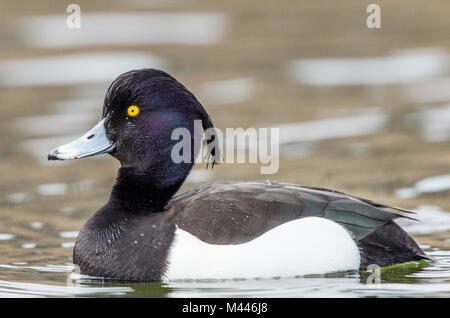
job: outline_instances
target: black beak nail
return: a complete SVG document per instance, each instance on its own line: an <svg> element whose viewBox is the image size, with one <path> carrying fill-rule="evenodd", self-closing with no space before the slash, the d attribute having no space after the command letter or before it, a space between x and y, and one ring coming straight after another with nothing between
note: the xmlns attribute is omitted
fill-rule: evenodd
<svg viewBox="0 0 450 318"><path fill-rule="evenodd" d="M59 150L56 150L52 151L52 152L48 154L48 159L49 161L54 160L58 160L58 159L57 155L61 152L57 151Z"/></svg>

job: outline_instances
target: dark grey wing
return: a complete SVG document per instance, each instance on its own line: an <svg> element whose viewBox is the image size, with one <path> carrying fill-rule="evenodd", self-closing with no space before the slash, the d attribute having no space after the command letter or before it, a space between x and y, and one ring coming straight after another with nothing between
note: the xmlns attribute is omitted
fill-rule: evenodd
<svg viewBox="0 0 450 318"><path fill-rule="evenodd" d="M382 208L386 208L391 209L398 212L393 212L396 213L401 212L409 214L415 214L415 212L409 210L394 206L384 204L375 202L371 200L352 195L347 194L336 190L333 190L319 187L303 186L297 185L293 185L291 186L296 186L301 188L308 189L325 192L342 195L347 198L351 198L368 204L375 207Z"/></svg>
<svg viewBox="0 0 450 318"><path fill-rule="evenodd" d="M224 182L209 184L189 191L174 198L167 207L172 219L178 226L206 242L214 244L237 244L247 242L261 235L272 228L289 221L308 216L314 216L328 218L343 225L353 236L356 241L363 239L376 229L399 217L408 217L409 211L398 210L392 211L386 210L382 207L395 208L386 206L340 192L319 188L305 187L291 184L246 182Z"/></svg>

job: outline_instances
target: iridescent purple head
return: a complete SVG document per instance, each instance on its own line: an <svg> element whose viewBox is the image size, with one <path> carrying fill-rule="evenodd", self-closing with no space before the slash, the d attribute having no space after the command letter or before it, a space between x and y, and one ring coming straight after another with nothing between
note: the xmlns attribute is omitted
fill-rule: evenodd
<svg viewBox="0 0 450 318"><path fill-rule="evenodd" d="M184 180L192 167L199 150L195 148L194 138L198 138L194 131L194 121L200 120L204 130L213 128L212 121L205 110L193 94L174 78L163 71L152 69L142 69L130 71L119 76L110 86L105 96L102 119L94 128L79 139L73 142L59 147L50 152L48 160L56 160L75 159L105 153L109 153L120 161L123 168L130 168L139 173L145 173L165 183L170 184ZM172 132L178 128L186 128L190 133L191 139L191 162L174 163L171 157L171 150L178 141L172 139ZM214 166L216 154L214 147L206 147L213 159L209 162ZM211 145L212 139L206 142Z"/></svg>
<svg viewBox="0 0 450 318"><path fill-rule="evenodd" d="M192 138L196 137L194 133L194 120L201 120L204 130L213 127L212 121L196 97L174 78L163 71L152 69L143 69L122 74L111 84L105 98L102 118L106 118L105 125L108 138L114 142L116 148L111 154L119 160L124 168L129 166L146 169L156 164L160 165L162 161L171 161L170 155L172 147L178 142L171 139L172 132L177 128L187 128L191 133ZM128 114L129 106L136 106L138 114ZM196 154L192 147L190 163L194 162ZM194 147L193 138L191 146Z"/></svg>

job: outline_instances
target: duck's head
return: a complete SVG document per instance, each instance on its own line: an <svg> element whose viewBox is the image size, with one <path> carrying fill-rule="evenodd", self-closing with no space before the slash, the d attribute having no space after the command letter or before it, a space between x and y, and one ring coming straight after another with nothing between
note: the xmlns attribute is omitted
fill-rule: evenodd
<svg viewBox="0 0 450 318"><path fill-rule="evenodd" d="M56 148L48 154L48 160L62 160L75 159L107 153L119 160L123 169L132 170L134 174L144 174L151 177L152 181L156 186L160 182L162 187L177 183L182 183L192 167L199 150L194 139L199 138L194 131L194 120L201 120L203 130L213 128L212 122L206 111L192 93L170 75L162 71L153 69L144 69L127 72L121 75L110 85L105 97L102 117L98 124L80 138L74 141ZM175 163L171 157L172 149L180 140L172 139L172 132L178 128L183 128L190 132L191 140L191 162ZM209 148L213 157L211 163L214 164L214 148Z"/></svg>

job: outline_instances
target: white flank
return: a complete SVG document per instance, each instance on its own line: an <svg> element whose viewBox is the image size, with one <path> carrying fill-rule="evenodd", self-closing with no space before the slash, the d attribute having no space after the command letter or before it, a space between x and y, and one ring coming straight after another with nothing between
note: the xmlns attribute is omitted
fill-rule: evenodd
<svg viewBox="0 0 450 318"><path fill-rule="evenodd" d="M343 227L332 221L323 218L313 217L309 217L285 223L246 243L233 245L219 245L209 244L200 240L191 234L179 228L176 230L174 242L169 253L168 262L168 269L165 276L166 280L189 279L220 279L289 277L313 274L321 274L333 272L359 269L360 261L360 255L357 246L349 234Z"/></svg>

